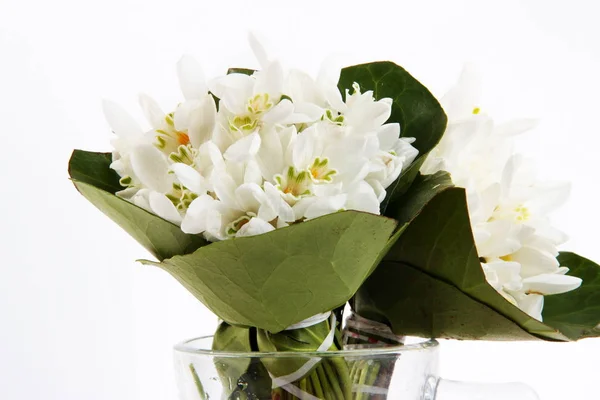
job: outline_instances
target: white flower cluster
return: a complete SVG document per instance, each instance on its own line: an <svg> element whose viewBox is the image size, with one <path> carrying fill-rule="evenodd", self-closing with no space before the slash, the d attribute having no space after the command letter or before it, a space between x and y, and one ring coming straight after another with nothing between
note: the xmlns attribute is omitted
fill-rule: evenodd
<svg viewBox="0 0 600 400"><path fill-rule="evenodd" d="M497 125L477 107L480 84L472 69L466 67L457 85L446 94L441 102L449 118L448 127L441 141L428 158L421 171L428 174L443 170L449 172L455 185L466 189L470 217L476 245L487 280L505 298L536 319L541 320L544 296L575 290L581 285L581 279L565 275L568 269L559 265L557 246L566 241L566 236L551 226L547 214L562 204L569 195L569 184L537 182L532 162L512 153L513 137L534 127L536 121L524 119Z"/></svg>
<svg viewBox="0 0 600 400"><path fill-rule="evenodd" d="M171 113L165 114L151 97L141 96L141 106L151 126L146 132L115 103L105 101L104 112L115 135L112 167L121 177L121 184L127 187L118 195L180 226L185 233L203 234L210 241L260 234L294 223L343 210L355 210L378 214L388 186L412 163L418 152L411 144L413 140L399 137L400 126L394 123L386 124L391 112L392 99L374 100L372 91L362 92L357 84L347 91L344 99L337 88L340 71L323 70L317 79L296 70L285 72L277 61L270 61L256 41L251 40L262 69L251 75L234 73L206 82L198 64L189 57L182 58L178 65L178 75L185 100Z"/></svg>

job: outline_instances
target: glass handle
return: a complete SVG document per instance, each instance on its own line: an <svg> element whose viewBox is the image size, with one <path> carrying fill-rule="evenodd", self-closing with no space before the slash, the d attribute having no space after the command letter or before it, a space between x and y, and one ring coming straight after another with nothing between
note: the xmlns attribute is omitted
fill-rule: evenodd
<svg viewBox="0 0 600 400"><path fill-rule="evenodd" d="M538 395L532 388L525 384L521 383L477 383L453 381L441 379L437 386L435 400L540 400Z"/></svg>

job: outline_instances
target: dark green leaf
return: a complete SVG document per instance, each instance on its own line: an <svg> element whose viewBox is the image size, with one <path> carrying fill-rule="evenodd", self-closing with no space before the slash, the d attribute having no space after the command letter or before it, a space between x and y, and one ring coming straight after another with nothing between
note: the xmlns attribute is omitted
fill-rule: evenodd
<svg viewBox="0 0 600 400"><path fill-rule="evenodd" d="M418 170L428 154L438 143L446 129L447 118L440 104L428 89L401 67L391 62L375 62L343 68L338 86L343 95L348 88L352 92L352 84L356 82L360 85L361 91L372 90L375 99L389 98L393 100L391 115L388 122L399 123L401 127L401 136L417 138L414 145L419 151L419 157L416 161L417 166L408 169L387 189L388 195L380 207L384 215L388 204L398 199L407 189L412 181L417 175Z"/></svg>
<svg viewBox="0 0 600 400"><path fill-rule="evenodd" d="M90 152L79 150L74 150L70 159L68 171L71 178L78 181L86 183L113 194L124 189L119 183L120 176L109 167L112 162L112 153L106 153Z"/></svg>
<svg viewBox="0 0 600 400"><path fill-rule="evenodd" d="M364 281L379 258L396 226L396 221L385 217L352 211L344 211L297 224L258 236L221 241L201 248L192 254L170 258L160 263L142 262L159 266L170 273L220 318L233 325L252 326L276 333L291 325L316 314L332 310L346 302Z"/></svg>
<svg viewBox="0 0 600 400"><path fill-rule="evenodd" d="M378 267L374 276L366 282L355 299L354 308L358 310L361 316L377 321L388 324L394 332L412 336L477 340L536 339L518 325L462 292L457 287L431 276L419 269L403 264L385 260ZM389 295L401 291L401 295Z"/></svg>
<svg viewBox="0 0 600 400"><path fill-rule="evenodd" d="M576 290L558 295L546 296L543 314L545 323L558 329L571 339L576 340L587 337L600 337L600 266L592 261L573 253L567 252L561 252L558 258L561 266L567 266L570 270L568 274L583 279L582 286Z"/></svg>
<svg viewBox="0 0 600 400"><path fill-rule="evenodd" d="M410 223L436 195L454 186L450 176L447 172L440 171L432 175L425 175L417 174L413 183L407 191L406 196L402 196L399 200L390 204L387 211L388 216L395 219L401 223Z"/></svg>
<svg viewBox="0 0 600 400"><path fill-rule="evenodd" d="M470 339L481 334L481 327L499 327L503 340L522 339L524 335L510 323L532 335L549 340L569 340L566 336L549 326L530 317L505 299L487 283L478 258L472 235L464 189L448 187L432 198L409 225L384 259L383 268L377 268L357 294L354 304L358 313L362 313L361 306L372 317L390 323L396 334L406 334L404 326L410 326L411 334L428 337L433 333L442 334L446 337ZM457 318L456 313L464 311L459 307L467 307L464 313L475 312L479 318ZM416 291L412 290L418 281L425 288L440 292ZM391 281L396 283L397 290L384 290ZM436 302L429 301L431 296L437 298ZM412 304L413 307L398 306ZM497 336L490 332L488 337ZM406 266L413 267L409 271ZM418 311L414 311L419 303Z"/></svg>

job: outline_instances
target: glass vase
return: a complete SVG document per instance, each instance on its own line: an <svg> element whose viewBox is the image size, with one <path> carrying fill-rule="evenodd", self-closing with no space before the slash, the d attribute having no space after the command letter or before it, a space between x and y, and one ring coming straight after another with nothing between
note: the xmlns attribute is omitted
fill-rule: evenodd
<svg viewBox="0 0 600 400"><path fill-rule="evenodd" d="M303 353L287 352L269 353L253 352L247 353L211 351L212 337L208 336L187 341L175 346L175 358L177 381L181 400L372 400L538 400L536 393L529 387L521 383L489 384L448 381L440 378L438 373L439 357L439 345L437 341L407 338L404 345L374 348L359 348L333 352L309 352ZM282 364L307 365L306 377L286 384L272 377L266 366ZM316 374L320 367L329 363L339 365L343 362L348 375L336 378L335 373L328 376ZM349 390L344 393L338 390L325 391L325 386L342 387L341 382L349 383ZM316 391L310 376L317 376L320 390Z"/></svg>

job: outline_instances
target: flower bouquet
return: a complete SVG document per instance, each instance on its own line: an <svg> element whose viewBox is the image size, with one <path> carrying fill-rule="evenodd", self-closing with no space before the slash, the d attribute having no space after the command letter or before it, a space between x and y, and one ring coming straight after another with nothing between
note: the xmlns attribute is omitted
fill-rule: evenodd
<svg viewBox="0 0 600 400"><path fill-rule="evenodd" d="M600 267L579 255L557 251L566 236L551 226L547 214L566 200L569 185L537 181L530 161L512 153L514 136L533 127L534 121L524 119L497 125L481 108L476 93L479 85L469 68L441 102L403 68L391 62L376 62L337 69L324 65L317 78L296 70L285 70L278 61L271 59L253 36L250 42L261 66L260 71L232 67L225 76L206 81L199 66L191 57L183 57L176 67L184 100L166 113L152 98L142 94L140 103L151 129L143 129L120 106L105 100L104 113L115 135L112 154L74 150L69 165L70 177L80 193L124 229L156 258L140 262L164 269L221 319L211 344L214 352L235 353L339 353L354 348L375 352L381 347L402 345L405 336L466 339L567 341L600 335ZM225 399L384 399L395 366L393 358L375 362L340 357L272 358L263 359L224 357L214 359ZM195 383L195 398L209 399L193 362L188 370Z"/></svg>

